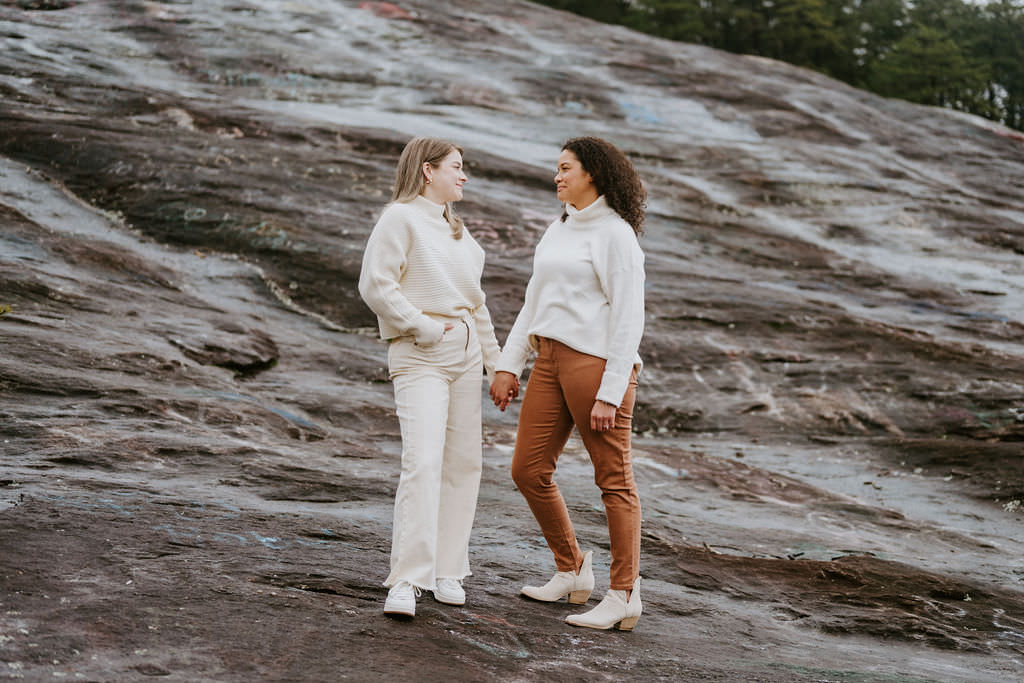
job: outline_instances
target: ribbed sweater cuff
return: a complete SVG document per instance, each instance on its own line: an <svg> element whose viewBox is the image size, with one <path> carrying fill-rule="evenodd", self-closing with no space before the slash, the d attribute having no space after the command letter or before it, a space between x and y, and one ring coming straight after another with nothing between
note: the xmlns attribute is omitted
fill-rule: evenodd
<svg viewBox="0 0 1024 683"><path fill-rule="evenodd" d="M629 384L631 375L615 373L606 371L603 375L596 399L608 403L617 407L620 406Z"/></svg>
<svg viewBox="0 0 1024 683"><path fill-rule="evenodd" d="M523 364L517 364L513 362L506 361L505 359L500 359L494 369L495 373L502 371L511 373L518 377L520 376L524 366Z"/></svg>

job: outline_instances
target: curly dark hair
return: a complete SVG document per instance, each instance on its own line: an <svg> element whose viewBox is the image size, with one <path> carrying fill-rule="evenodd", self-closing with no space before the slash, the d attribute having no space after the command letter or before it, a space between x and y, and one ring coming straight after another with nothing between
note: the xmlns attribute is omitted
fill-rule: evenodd
<svg viewBox="0 0 1024 683"><path fill-rule="evenodd" d="M632 163L616 146L606 140L595 137L575 137L565 142L561 150L570 150L577 158L586 172L590 174L599 195L604 195L609 206L630 225L638 236L643 233L642 226L645 216L645 206L646 192ZM562 217L563 222L567 217L566 212Z"/></svg>

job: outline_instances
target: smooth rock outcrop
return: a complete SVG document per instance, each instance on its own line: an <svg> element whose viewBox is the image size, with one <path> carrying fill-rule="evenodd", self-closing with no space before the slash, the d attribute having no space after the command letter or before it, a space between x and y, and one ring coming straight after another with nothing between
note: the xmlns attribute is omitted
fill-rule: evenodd
<svg viewBox="0 0 1024 683"><path fill-rule="evenodd" d="M0 4L0 309L0 425L0 673L28 679L323 680L405 677L462 680L1013 680L1024 662L1024 510L1024 143L992 122L888 100L784 64L658 40L522 2L195 2L24 2ZM644 512L644 615L633 634L584 633L563 624L567 606L526 604L517 589L554 570L539 531L507 473L517 413L485 409L485 469L464 609L422 601L415 622L398 625L381 615L400 442L381 342L355 288L363 245L386 198L403 142L416 134L443 135L463 144L470 180L459 212L488 252L484 289L502 339L521 304L535 241L559 211L551 180L560 143L580 133L607 136L630 153L648 186L648 314L634 453ZM599 592L607 586L607 532L586 454L572 439L558 470L581 538L595 553Z"/></svg>

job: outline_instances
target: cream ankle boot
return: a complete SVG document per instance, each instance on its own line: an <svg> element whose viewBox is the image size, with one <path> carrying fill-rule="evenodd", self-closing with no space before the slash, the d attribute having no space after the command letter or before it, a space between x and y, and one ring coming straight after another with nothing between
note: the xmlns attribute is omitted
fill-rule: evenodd
<svg viewBox="0 0 1024 683"><path fill-rule="evenodd" d="M617 625L619 630L630 631L634 628L642 612L642 605L639 592L640 576L634 582L630 598L626 601L626 590L609 590L600 603L593 609L583 614L566 616L565 620L568 624L598 629L610 629Z"/></svg>
<svg viewBox="0 0 1024 683"><path fill-rule="evenodd" d="M521 589L521 594L538 601L555 602L567 595L569 604L584 604L592 593L595 581L592 566L592 551L588 551L584 555L583 563L578 573L570 572L557 572L543 587L525 586Z"/></svg>

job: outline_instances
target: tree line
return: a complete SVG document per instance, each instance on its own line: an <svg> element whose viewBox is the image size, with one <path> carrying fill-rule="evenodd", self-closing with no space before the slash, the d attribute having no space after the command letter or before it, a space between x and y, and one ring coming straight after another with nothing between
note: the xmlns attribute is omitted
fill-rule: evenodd
<svg viewBox="0 0 1024 683"><path fill-rule="evenodd" d="M811 68L855 86L886 96L970 112L1024 131L1024 0L990 0L986 5L958 0L539 0L546 5L665 38L711 46L737 53L760 55Z"/></svg>

